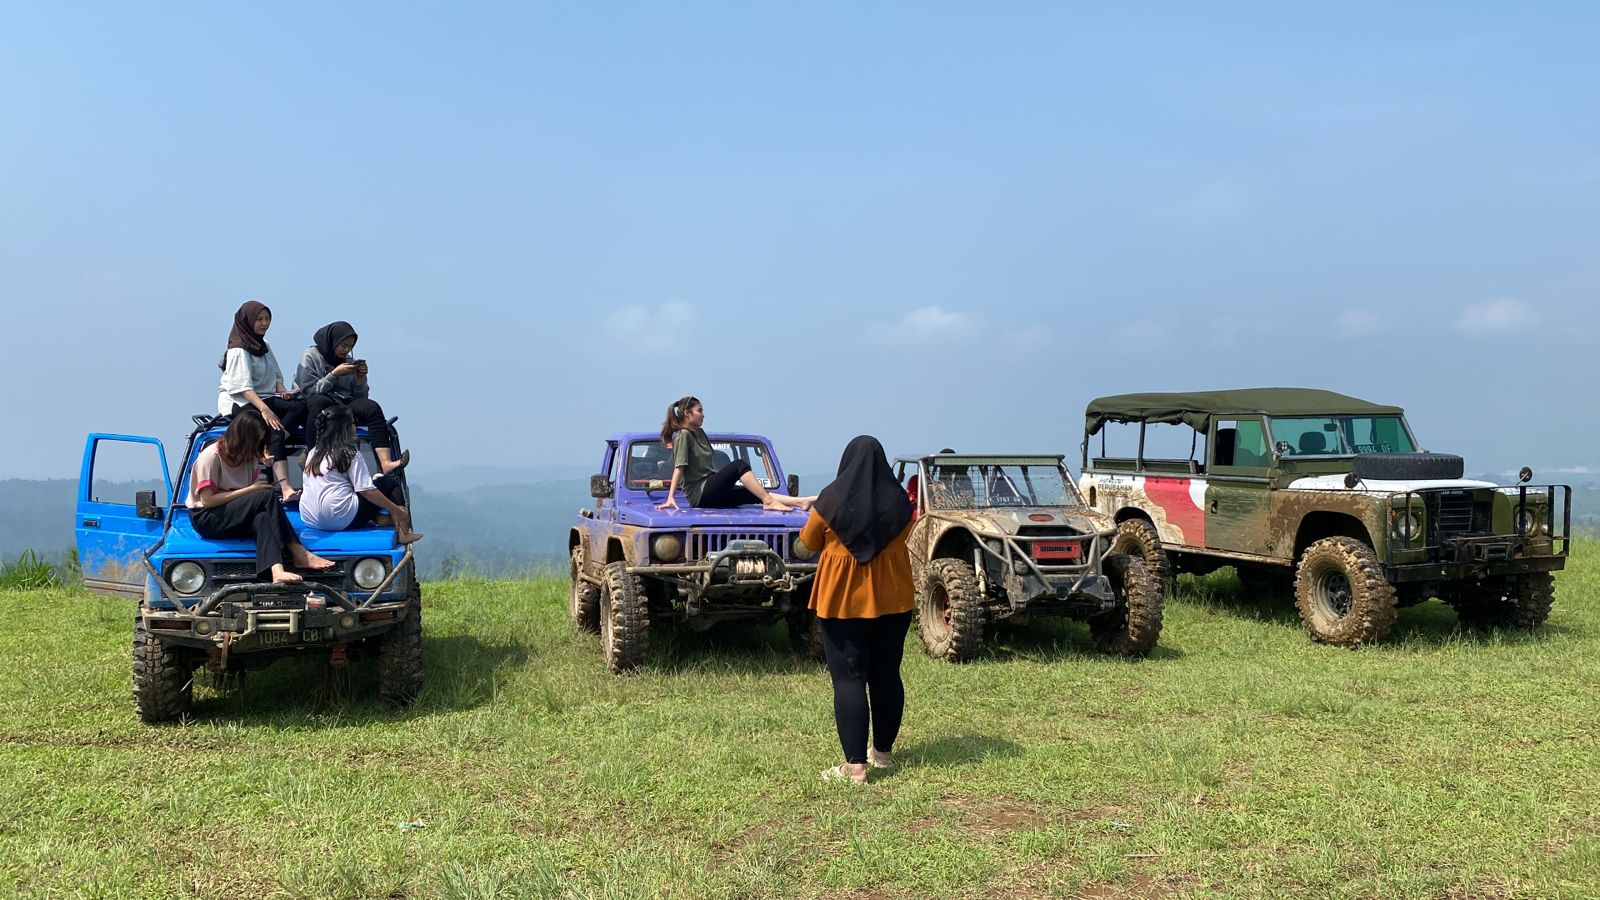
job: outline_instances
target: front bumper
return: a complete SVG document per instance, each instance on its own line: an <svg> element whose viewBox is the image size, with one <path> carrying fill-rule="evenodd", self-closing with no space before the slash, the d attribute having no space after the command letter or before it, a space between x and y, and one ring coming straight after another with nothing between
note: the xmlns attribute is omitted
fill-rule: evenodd
<svg viewBox="0 0 1600 900"><path fill-rule="evenodd" d="M359 601L343 592L318 585L258 583L228 586L213 592L192 606L172 609L145 609L140 612L148 632L161 641L202 649L226 648L230 653L317 647L358 641L390 630L408 614L409 603L406 598L383 598L376 594ZM307 598L318 595L324 599L323 608L312 608Z"/></svg>
<svg viewBox="0 0 1600 900"><path fill-rule="evenodd" d="M1391 565L1385 566L1385 573L1388 580L1394 583L1406 583L1466 580L1487 577L1560 571L1565 567L1566 555L1543 556L1529 556L1488 561L1471 561L1453 560Z"/></svg>

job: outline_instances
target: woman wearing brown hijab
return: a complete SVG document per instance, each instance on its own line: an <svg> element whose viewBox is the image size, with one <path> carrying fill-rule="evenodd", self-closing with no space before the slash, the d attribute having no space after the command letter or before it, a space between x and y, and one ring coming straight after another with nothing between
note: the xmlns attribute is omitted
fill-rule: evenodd
<svg viewBox="0 0 1600 900"><path fill-rule="evenodd" d="M823 779L865 782L870 768L892 768L892 748L900 727L904 704L904 690L899 670L915 600L907 542L913 511L902 486L895 480L880 442L865 434L852 440L843 453L836 479L820 493L799 539L819 552L810 605L819 619L827 663L833 684L835 720L846 762L823 771Z"/></svg>
<svg viewBox="0 0 1600 900"><path fill-rule="evenodd" d="M283 502L289 502L298 497L289 480L286 444L287 436L306 422L306 405L285 387L281 369L264 337L273 319L270 309L260 302L252 300L241 305L235 314L226 352L219 366L222 370L218 394L218 414L226 416L248 407L256 408L269 428L267 446L271 459L274 476Z"/></svg>

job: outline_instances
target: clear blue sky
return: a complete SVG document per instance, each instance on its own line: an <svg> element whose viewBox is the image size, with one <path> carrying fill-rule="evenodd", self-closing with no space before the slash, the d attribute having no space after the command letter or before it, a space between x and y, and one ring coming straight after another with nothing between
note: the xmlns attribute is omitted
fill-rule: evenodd
<svg viewBox="0 0 1600 900"><path fill-rule="evenodd" d="M877 433L889 449L1076 450L1085 402L1102 393L1283 384L1327 387L1406 406L1425 445L1467 453L1470 467L1600 465L1591 373L1600 319L1600 12L1594 5L1183 4L1115 12L1066 4L491 4L30 4L0 12L0 371L7 392L0 478L74 475L84 432L101 428L179 437L190 414L213 408L218 360L234 307L257 297L276 311L270 339L286 368L327 320L354 322L378 398L396 415L420 466L588 464L605 432L658 425L667 402L688 391L706 400L710 427L770 432L793 471L826 471L854 433Z"/></svg>

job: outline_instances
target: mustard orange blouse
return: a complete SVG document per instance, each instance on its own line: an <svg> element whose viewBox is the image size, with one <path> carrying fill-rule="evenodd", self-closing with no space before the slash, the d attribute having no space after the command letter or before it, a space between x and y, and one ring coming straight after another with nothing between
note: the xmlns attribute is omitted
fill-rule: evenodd
<svg viewBox="0 0 1600 900"><path fill-rule="evenodd" d="M799 538L807 547L818 550L818 568L814 577L810 606L821 618L873 618L913 610L915 592L907 543L911 524L865 566L860 565L816 510L812 510Z"/></svg>

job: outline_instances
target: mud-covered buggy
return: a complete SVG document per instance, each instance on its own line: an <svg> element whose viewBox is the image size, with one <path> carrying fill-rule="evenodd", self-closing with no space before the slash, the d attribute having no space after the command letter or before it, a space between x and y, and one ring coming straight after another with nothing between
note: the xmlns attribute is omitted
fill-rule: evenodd
<svg viewBox="0 0 1600 900"><path fill-rule="evenodd" d="M896 476L905 486L917 515L908 541L917 593L919 632L929 655L952 661L968 660L979 652L988 623L1043 617L1063 617L1086 622L1097 647L1105 653L1142 657L1155 647L1162 626L1163 588L1137 557L1112 552L1115 522L1083 504L1060 456L934 454L896 459Z"/></svg>

